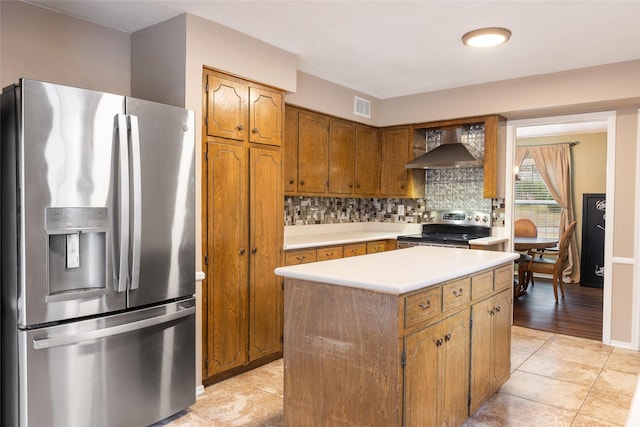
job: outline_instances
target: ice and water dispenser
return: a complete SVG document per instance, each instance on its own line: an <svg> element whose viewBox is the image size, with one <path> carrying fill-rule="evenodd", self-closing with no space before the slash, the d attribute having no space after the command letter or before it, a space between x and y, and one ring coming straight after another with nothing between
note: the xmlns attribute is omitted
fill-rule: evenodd
<svg viewBox="0 0 640 427"><path fill-rule="evenodd" d="M106 207L57 207L45 209L45 227L48 238L48 286L47 301L57 301L84 298L107 293L108 289L107 270L107 234L109 222L108 211Z"/></svg>

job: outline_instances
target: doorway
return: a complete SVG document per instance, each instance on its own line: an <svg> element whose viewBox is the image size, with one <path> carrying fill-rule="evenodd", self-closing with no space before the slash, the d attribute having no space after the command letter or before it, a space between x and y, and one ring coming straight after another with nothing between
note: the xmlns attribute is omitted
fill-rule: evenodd
<svg viewBox="0 0 640 427"><path fill-rule="evenodd" d="M516 146L521 140L533 138L529 141L539 141L547 139L551 142L563 140L565 135L574 142L575 136L585 135L583 144L592 143L591 138L585 137L594 133L605 133L602 139L607 146L603 148L606 153L605 178L604 191L607 195L607 217L613 217L612 185L613 181L615 144L615 112L594 113L509 121L507 125L507 145L506 150L507 164L514 165ZM602 292L602 311L590 311L588 316L592 316L598 312L601 317L602 331L601 338L606 344L610 338L611 300L611 277L610 273L612 262L612 233L605 230L604 280ZM516 176L514 168L509 167L505 177L506 200L505 211L505 229L506 235L513 239L513 223L515 219L515 188ZM531 298L531 304L544 304L544 307L537 307L552 317L557 315L558 319L569 308L562 305L571 304L574 299L561 300L556 304L553 297L549 298ZM581 207L582 194L576 193L584 186L573 184L574 192L573 197L577 220L582 216ZM573 291L580 291L584 289L577 285L572 285ZM579 173L573 167L574 177L580 177ZM549 322L549 328L554 328L553 322ZM568 333L565 331L551 331L559 333ZM585 319L586 323L594 319ZM582 145L584 149L592 148ZM543 287L545 282L541 280ZM514 303L514 313L516 308Z"/></svg>

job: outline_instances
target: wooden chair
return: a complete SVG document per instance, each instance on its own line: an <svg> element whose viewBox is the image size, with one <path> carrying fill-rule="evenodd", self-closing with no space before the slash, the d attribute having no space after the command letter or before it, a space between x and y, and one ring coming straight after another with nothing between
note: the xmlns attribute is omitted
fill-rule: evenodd
<svg viewBox="0 0 640 427"><path fill-rule="evenodd" d="M531 219L522 217L524 218L519 218L514 221L514 236L519 237L537 237L537 226ZM518 263L529 261L530 257L532 256L531 251L528 251L527 254L521 253L520 259L515 262ZM534 284L533 277L531 275L530 280L532 287Z"/></svg>
<svg viewBox="0 0 640 427"><path fill-rule="evenodd" d="M534 272L552 275L554 295L557 303L558 301L558 295L557 288L559 283L562 296L564 299L563 279L562 274L568 262L569 254L569 245L572 237L575 231L576 221L573 221L565 231L559 243L559 250L556 252L544 252L532 251L532 256L528 261L520 262L518 270L520 283L524 283L525 289Z"/></svg>
<svg viewBox="0 0 640 427"><path fill-rule="evenodd" d="M519 218L514 221L514 235L520 237L537 237L537 227L533 221L528 218Z"/></svg>

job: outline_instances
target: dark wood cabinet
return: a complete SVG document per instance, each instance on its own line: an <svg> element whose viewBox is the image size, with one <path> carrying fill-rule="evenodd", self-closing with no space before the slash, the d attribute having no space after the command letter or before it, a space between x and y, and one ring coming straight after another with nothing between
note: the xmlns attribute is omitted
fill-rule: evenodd
<svg viewBox="0 0 640 427"><path fill-rule="evenodd" d="M603 288L604 270L604 250L606 207L606 194L602 193L583 193L582 220L582 235L580 277L580 286Z"/></svg>

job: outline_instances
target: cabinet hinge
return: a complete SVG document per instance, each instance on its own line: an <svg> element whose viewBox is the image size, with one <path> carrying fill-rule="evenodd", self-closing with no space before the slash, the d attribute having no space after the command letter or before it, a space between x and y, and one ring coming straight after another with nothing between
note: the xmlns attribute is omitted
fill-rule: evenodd
<svg viewBox="0 0 640 427"><path fill-rule="evenodd" d="M401 356L401 367L404 369L406 366L406 354L404 351Z"/></svg>
<svg viewBox="0 0 640 427"><path fill-rule="evenodd" d="M205 255L204 258L204 264L207 265L208 265L209 262L208 255Z"/></svg>
<svg viewBox="0 0 640 427"><path fill-rule="evenodd" d="M470 317L469 322L469 328L471 329L473 325L473 317Z"/></svg>

